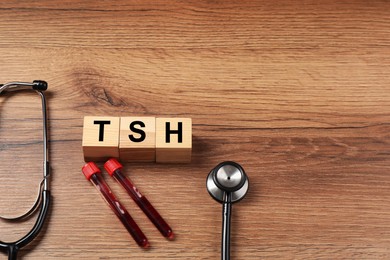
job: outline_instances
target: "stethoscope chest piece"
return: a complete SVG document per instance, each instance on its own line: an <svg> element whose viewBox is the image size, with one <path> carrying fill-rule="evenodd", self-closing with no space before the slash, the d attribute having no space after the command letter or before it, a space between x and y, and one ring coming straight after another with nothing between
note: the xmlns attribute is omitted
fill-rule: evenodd
<svg viewBox="0 0 390 260"><path fill-rule="evenodd" d="M249 185L248 178L243 168L237 163L230 161L226 161L217 165L208 175L206 181L207 190L212 197L223 205L222 214L223 222L222 223L221 260L230 260L230 234L231 218L232 204L244 198L248 191Z"/></svg>
<svg viewBox="0 0 390 260"><path fill-rule="evenodd" d="M208 175L206 183L207 189L210 195L217 201L221 203L224 202L226 192L229 192L231 196L231 202L233 203L241 200L245 196L248 191L249 186L249 182L247 177L242 167L238 164L234 162L230 161L226 161L219 164L213 169L211 171Z"/></svg>

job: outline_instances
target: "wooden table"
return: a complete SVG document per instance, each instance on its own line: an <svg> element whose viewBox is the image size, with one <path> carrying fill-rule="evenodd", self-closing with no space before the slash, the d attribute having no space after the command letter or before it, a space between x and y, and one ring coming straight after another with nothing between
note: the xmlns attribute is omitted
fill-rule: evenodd
<svg viewBox="0 0 390 260"><path fill-rule="evenodd" d="M207 174L219 162L231 159L242 164L250 179L250 191L243 201L233 206L232 237L232 259L390 259L390 38L390 3L385 1L91 1L8 1L0 2L0 82L41 79L49 81L48 102L49 108L53 203L48 223L34 242L20 252L21 259L220 259L221 206L207 194L205 183ZM81 173L84 162L81 148L82 120L85 115L187 117L193 118L193 159L191 165L125 163L125 172L174 228L176 241L166 241L118 185L106 176L107 181L150 239L150 250L141 250ZM32 204L41 173L40 110L38 98L32 92L5 96L0 98L1 214L21 214ZM21 237L36 222L35 217L21 224L0 222L0 239L9 241Z"/></svg>

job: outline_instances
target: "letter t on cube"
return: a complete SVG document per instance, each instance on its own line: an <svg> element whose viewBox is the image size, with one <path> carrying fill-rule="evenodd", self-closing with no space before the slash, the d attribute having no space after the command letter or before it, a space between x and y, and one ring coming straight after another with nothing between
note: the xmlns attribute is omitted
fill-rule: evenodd
<svg viewBox="0 0 390 260"><path fill-rule="evenodd" d="M97 117L87 116L84 117L83 136L82 144L84 156L84 161L102 161L107 159L111 157L119 158L119 137L120 117Z"/></svg>
<svg viewBox="0 0 390 260"><path fill-rule="evenodd" d="M186 163L191 161L192 145L192 122L191 118L156 118L156 162L161 163Z"/></svg>

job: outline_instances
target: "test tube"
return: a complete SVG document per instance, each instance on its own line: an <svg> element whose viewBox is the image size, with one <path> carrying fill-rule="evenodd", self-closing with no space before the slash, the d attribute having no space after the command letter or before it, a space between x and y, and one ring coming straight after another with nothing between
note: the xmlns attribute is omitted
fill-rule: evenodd
<svg viewBox="0 0 390 260"><path fill-rule="evenodd" d="M82 167L82 171L86 178L88 180L92 182L96 188L101 193L102 197L107 203L114 212L125 227L136 242L140 247L145 248L149 247L149 243L146 237L139 227L135 222L128 212L124 207L114 195L107 184L102 177L100 169L92 161Z"/></svg>
<svg viewBox="0 0 390 260"><path fill-rule="evenodd" d="M163 236L171 240L175 239L174 238L174 233L170 227L156 210L147 199L146 197L142 195L139 191L134 185L129 178L125 177L122 173L121 170L123 166L114 158L107 160L107 162L103 165L110 176L114 177L115 180L121 184L130 196L142 210L150 220L153 223Z"/></svg>

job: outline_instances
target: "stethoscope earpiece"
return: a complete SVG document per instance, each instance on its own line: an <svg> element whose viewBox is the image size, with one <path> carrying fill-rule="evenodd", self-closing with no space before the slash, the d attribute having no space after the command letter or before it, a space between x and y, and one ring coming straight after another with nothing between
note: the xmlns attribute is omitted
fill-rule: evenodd
<svg viewBox="0 0 390 260"><path fill-rule="evenodd" d="M249 187L249 183L248 178L243 168L237 163L230 161L226 161L219 164L213 169L212 169L207 178L206 184L209 194L217 201L221 203L224 202L225 194L227 192L229 192L231 196L231 202L233 203L243 199L247 192Z"/></svg>
<svg viewBox="0 0 390 260"><path fill-rule="evenodd" d="M222 228L221 257L222 260L230 260L230 235L231 217L232 203L239 201L247 194L249 187L249 180L243 168L237 163L230 161L226 161L217 165L208 175L206 181L206 186L209 193L215 200L223 204L222 216L223 220Z"/></svg>

